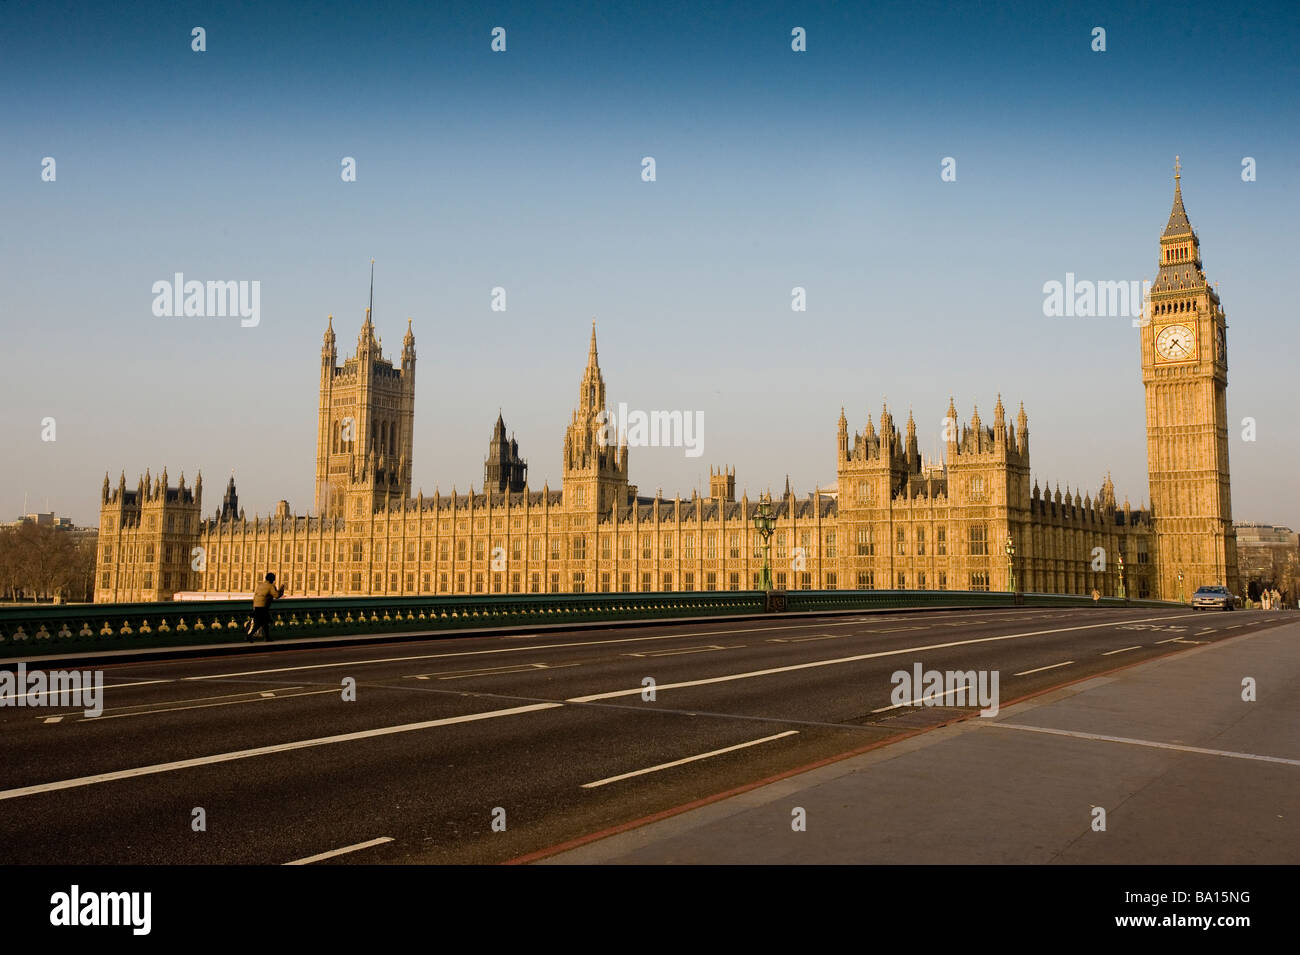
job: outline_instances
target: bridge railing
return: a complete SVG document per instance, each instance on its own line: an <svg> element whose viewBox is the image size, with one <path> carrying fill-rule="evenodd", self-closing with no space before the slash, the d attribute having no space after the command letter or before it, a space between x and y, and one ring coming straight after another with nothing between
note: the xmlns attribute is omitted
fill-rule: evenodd
<svg viewBox="0 0 1300 955"><path fill-rule="evenodd" d="M283 639L391 633L438 633L458 630L762 614L773 605L762 591L711 592L459 595L455 596L283 598L272 605L272 638ZM252 610L247 600L104 604L0 606L0 658L104 649L149 648L227 643L242 640ZM953 591L794 591L785 592L782 610L789 613L924 608L972 608L1013 606L1018 602L1012 593ZM1092 606L1091 598L1059 595L1019 594L1020 603L1027 606ZM1175 607L1182 605L1150 601L1130 601L1129 606ZM1118 598L1102 598L1102 605L1124 606Z"/></svg>

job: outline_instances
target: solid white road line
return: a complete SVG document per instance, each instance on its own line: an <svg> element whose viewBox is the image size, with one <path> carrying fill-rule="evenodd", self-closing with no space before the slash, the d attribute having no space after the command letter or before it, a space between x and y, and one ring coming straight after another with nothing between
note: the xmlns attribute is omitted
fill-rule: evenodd
<svg viewBox="0 0 1300 955"><path fill-rule="evenodd" d="M818 635L799 637L770 638L764 642L781 643L798 643L823 640L828 639L842 639L849 635L843 634L822 634Z"/></svg>
<svg viewBox="0 0 1300 955"><path fill-rule="evenodd" d="M250 690L237 693L173 700L160 700L157 705L175 705L189 703L206 703L249 696L259 691ZM279 687L267 692L280 692L298 689L306 689L302 684L297 686ZM117 709L124 709L151 706L156 704L143 703L119 707Z"/></svg>
<svg viewBox="0 0 1300 955"><path fill-rule="evenodd" d="M737 629L722 631L647 636L556 644L498 648L478 650L415 655L391 658L353 660L334 663L313 664L218 674L202 675L182 678L189 681L199 681L318 669L448 658L569 648L704 637L720 635L805 629L817 626L848 626L853 624L849 621L839 623L799 624L787 626Z"/></svg>
<svg viewBox="0 0 1300 955"><path fill-rule="evenodd" d="M721 651L743 647L744 645L723 646L718 644L706 646L648 651L641 653L628 653L624 656L644 658L656 658L670 656L703 652Z"/></svg>
<svg viewBox="0 0 1300 955"><path fill-rule="evenodd" d="M192 703L220 705L213 701L231 700L250 696L257 691L250 690L237 693L176 700L163 700L152 703L131 704L104 709L106 713L114 713L120 710L133 710L137 712L123 715L135 715L151 712L170 712L170 709L157 709L157 707L170 706L174 709L202 708L177 705ZM301 685L291 687L282 687L270 692L262 692L262 696L272 695L276 692L295 689L305 689ZM77 715L84 712L80 708L63 712L63 716ZM95 718L87 718L79 721L85 722L91 719L106 718L102 716Z"/></svg>
<svg viewBox="0 0 1300 955"><path fill-rule="evenodd" d="M41 793L55 791L209 765L247 758L432 728L558 708L564 705L559 703L542 703L421 722L397 725L326 737L296 741L152 765L0 791L0 801Z"/></svg>
<svg viewBox="0 0 1300 955"><path fill-rule="evenodd" d="M170 683L175 681L168 679L161 679L157 680L152 680L128 683L114 684L107 683L103 684L103 689L132 687L164 683ZM34 696L60 695L61 690L44 690L42 691L32 691L28 693L14 696L13 699L23 699Z"/></svg>
<svg viewBox="0 0 1300 955"><path fill-rule="evenodd" d="M918 706L928 701L937 700L964 690L968 690L967 699L976 693L976 684L968 683L943 692L939 694L932 694L918 698L908 702L891 705L873 710L872 714L884 712L906 706Z"/></svg>
<svg viewBox="0 0 1300 955"><path fill-rule="evenodd" d="M323 690L315 690L278 696L273 693L261 693L257 696L244 699L231 699L208 703L198 703L192 705L145 709L137 709L132 712L110 713L95 717L84 717L77 722L96 722L111 719L138 716L144 716L198 709L263 702L269 699L285 699L341 692L337 687Z"/></svg>
<svg viewBox="0 0 1300 955"><path fill-rule="evenodd" d="M1090 740L1110 742L1207 755L1300 766L1300 759L1294 759L1204 748L1184 745L1137 739L1001 722L977 721L982 725Z"/></svg>
<svg viewBox="0 0 1300 955"><path fill-rule="evenodd" d="M290 862L284 863L284 865L305 865L351 852L394 841L392 837L381 837L369 841L333 850Z"/></svg>
<svg viewBox="0 0 1300 955"><path fill-rule="evenodd" d="M432 659L568 648L703 637L831 627L854 626L861 621L851 619L843 621L798 623L785 626L771 626L636 637L530 646L511 647L405 656L401 657L352 660L334 663L311 664L217 674L202 675L182 678L188 681L200 681L298 671ZM978 613L966 615L978 618ZM881 618L874 618L874 622L881 622ZM1153 620L1166 618L1148 618Z"/></svg>
<svg viewBox="0 0 1300 955"><path fill-rule="evenodd" d="M482 676L517 674L527 672L535 672L583 665L575 662L573 663L551 664L536 663L532 664L524 664L511 667L491 668L484 670L454 671L445 671L441 674L429 674L433 676L437 676L439 680L450 680Z"/></svg>
<svg viewBox="0 0 1300 955"><path fill-rule="evenodd" d="M250 699L233 699L218 703L199 703L191 707L167 707L163 709L138 709L133 713L115 713L103 716L86 716L76 722L99 722L103 720L120 720L126 716L155 716L159 713L175 713L184 712L188 709L211 709L215 707L237 707L247 703L264 703L269 699L295 699L299 696L317 696L328 693L340 693L336 686L327 690L308 690L303 693L292 693L286 696L278 696L274 694L261 694Z"/></svg>
<svg viewBox="0 0 1300 955"><path fill-rule="evenodd" d="M651 773L753 746L778 739L799 734L792 730L777 734L673 761L583 784L581 788L591 789L630 778Z"/></svg>
<svg viewBox="0 0 1300 955"><path fill-rule="evenodd" d="M1055 664L1013 674L1015 676L1021 676L1028 675L1074 664L1076 661L1066 661L1061 663Z"/></svg>
<svg viewBox="0 0 1300 955"><path fill-rule="evenodd" d="M1132 650L1141 648L1141 645L1137 645L1128 647L1105 652L1101 655L1112 655Z"/></svg>
<svg viewBox="0 0 1300 955"><path fill-rule="evenodd" d="M658 691L707 685L854 662L885 657L912 654L926 651L991 642L1027 638L1045 635L1114 626L1114 620L1101 623L1021 633L978 638L835 658L682 682L657 685ZM583 703L636 695L644 693L644 687L638 686L633 688L570 698L564 702ZM1146 619L1169 619L1156 617Z"/></svg>

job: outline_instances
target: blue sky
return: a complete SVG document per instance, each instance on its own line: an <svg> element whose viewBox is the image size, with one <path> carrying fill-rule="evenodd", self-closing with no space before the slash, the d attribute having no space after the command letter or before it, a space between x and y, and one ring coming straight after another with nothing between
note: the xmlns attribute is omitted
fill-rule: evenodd
<svg viewBox="0 0 1300 955"><path fill-rule="evenodd" d="M366 303L369 259L376 258L375 324L391 354L412 317L418 354L414 480L425 489L476 486L498 407L519 440L534 486L559 483L561 447L595 316L610 403L705 413L705 455L687 459L680 449L632 449L632 479L644 492L706 490L709 465L736 467L738 488L808 488L833 481L835 430L841 404L858 431L886 398L900 423L914 409L923 451L933 453L950 393L965 420L976 403L987 423L998 393L1029 412L1034 475L1094 492L1108 469L1135 506L1146 499L1146 447L1137 335L1128 318L1044 318L1042 286L1069 273L1091 280L1152 280L1180 154L1186 206L1228 313L1234 517L1300 526L1294 411L1297 132L1300 17L1289 4L997 5L892 4L410 5L129 4L100 6L7 0L0 4L0 209L0 328L5 344L0 517L44 506L94 524L103 472L204 472L210 512L232 468L248 511L311 507L320 337L332 312L341 350L352 349ZM261 281L261 325L242 329L237 319L154 317L151 285L178 272L190 278ZM790 311L791 287L807 288L808 312ZM340 180L341 157L356 157L357 182ZM790 51L793 26L807 29L807 53ZM507 52L489 50L493 26L507 29ZM641 157L656 158L657 182L641 181ZM207 52L191 51L192 27L207 29ZM494 286L507 289L507 312L490 311ZM1257 419L1258 440L1241 441L1241 418ZM956 158L957 181L940 181L940 161ZM1106 28L1107 52L1090 50L1093 27ZM57 181L40 181L44 156L56 158ZM57 441L41 441L42 418L56 418ZM1240 179L1245 156L1257 160L1258 181Z"/></svg>

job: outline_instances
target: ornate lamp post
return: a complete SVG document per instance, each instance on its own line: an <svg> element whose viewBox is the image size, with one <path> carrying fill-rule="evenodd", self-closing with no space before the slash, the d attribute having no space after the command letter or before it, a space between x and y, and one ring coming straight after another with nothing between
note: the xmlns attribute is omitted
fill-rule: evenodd
<svg viewBox="0 0 1300 955"><path fill-rule="evenodd" d="M772 505L769 493L764 495L757 505L753 520L754 529L762 539L763 543L764 560L760 577L760 589L766 592L773 589L770 561L771 538L775 530L776 520L772 512Z"/></svg>
<svg viewBox="0 0 1300 955"><path fill-rule="evenodd" d="M1012 537L1008 535L1005 546L1005 551L1008 558L1010 590L1013 594L1017 592L1017 586L1014 561L1016 551Z"/></svg>
<svg viewBox="0 0 1300 955"><path fill-rule="evenodd" d="M1118 558L1118 566L1119 584L1118 595L1120 599L1125 600L1127 599L1126 589L1124 557L1121 553Z"/></svg>

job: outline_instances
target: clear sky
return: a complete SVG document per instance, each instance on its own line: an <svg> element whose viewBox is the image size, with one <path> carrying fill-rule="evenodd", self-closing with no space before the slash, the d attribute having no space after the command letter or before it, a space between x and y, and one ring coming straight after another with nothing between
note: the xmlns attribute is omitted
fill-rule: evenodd
<svg viewBox="0 0 1300 955"><path fill-rule="evenodd" d="M913 408L923 452L934 454L950 393L962 418L1025 401L1035 477L1095 492L1107 471L1135 506L1147 499L1144 412L1137 334L1128 318L1045 318L1045 281L1154 279L1179 154L1186 207L1229 318L1229 411L1234 518L1300 525L1296 407L1300 14L1293 3L1025 3L459 4L68 3L0 0L0 331L4 345L0 518L44 507L95 525L103 472L203 472L210 513L232 468L247 512L267 514L282 497L301 513L311 509L320 339L331 312L342 352L354 348L375 257L375 325L391 355L412 317L418 356L414 482L425 490L476 487L499 407L530 465L530 485L559 484L563 432L575 404L593 316L611 404L704 412L704 455L688 459L681 449L632 449L632 480L644 493L706 490L709 465L735 466L738 491L832 483L839 407L857 432L887 399L900 425ZM260 281L261 320L155 317L152 286L179 271L189 279ZM791 28L807 29L807 52L791 51ZM807 312L791 311L792 287L807 289ZM356 158L357 182L341 181L342 157ZM506 52L489 49L494 26L506 28ZM1242 441L1240 420L1256 418L1257 441ZM206 28L206 53L190 49L194 26ZM1242 182L1242 157L1256 159L1257 181ZM644 156L655 157L657 181L641 181ZM956 159L956 181L940 180L943 157ZM490 310L496 286L507 289L507 311ZM42 158L56 159L56 181L42 182ZM1091 50L1095 26L1106 29L1106 52ZM42 441L44 418L56 419L56 441Z"/></svg>

